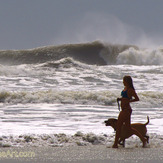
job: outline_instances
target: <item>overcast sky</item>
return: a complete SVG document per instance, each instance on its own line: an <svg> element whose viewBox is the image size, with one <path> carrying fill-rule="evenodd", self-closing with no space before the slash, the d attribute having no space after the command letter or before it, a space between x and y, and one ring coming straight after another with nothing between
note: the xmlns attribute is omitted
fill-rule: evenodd
<svg viewBox="0 0 163 163"><path fill-rule="evenodd" d="M0 0L0 49L26 49L49 45L52 45L68 43L75 43L99 40L111 43L130 44L134 44L146 47L154 45L163 45L163 0Z"/></svg>

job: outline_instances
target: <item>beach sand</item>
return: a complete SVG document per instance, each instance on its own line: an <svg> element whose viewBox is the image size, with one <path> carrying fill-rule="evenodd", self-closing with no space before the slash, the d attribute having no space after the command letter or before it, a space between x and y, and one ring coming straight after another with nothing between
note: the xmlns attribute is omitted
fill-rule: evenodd
<svg viewBox="0 0 163 163"><path fill-rule="evenodd" d="M83 146L51 147L25 147L19 148L21 147L1 148L0 151L0 163L54 163L52 162L59 163L112 163L162 163L163 161L163 149L161 148L121 148L115 149L109 148L108 149L106 145L94 145L90 146Z"/></svg>

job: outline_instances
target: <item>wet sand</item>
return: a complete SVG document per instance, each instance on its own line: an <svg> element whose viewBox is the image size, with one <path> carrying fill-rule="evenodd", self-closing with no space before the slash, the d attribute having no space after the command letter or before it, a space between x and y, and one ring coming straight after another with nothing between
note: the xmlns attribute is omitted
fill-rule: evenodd
<svg viewBox="0 0 163 163"><path fill-rule="evenodd" d="M95 145L91 146L79 146L57 147L24 147L0 148L0 162L3 163L54 163L52 162L59 163L71 163L69 162L76 163L138 163L136 162L143 163L162 163L163 161L163 149L161 148L122 148L116 149L108 148L104 145Z"/></svg>

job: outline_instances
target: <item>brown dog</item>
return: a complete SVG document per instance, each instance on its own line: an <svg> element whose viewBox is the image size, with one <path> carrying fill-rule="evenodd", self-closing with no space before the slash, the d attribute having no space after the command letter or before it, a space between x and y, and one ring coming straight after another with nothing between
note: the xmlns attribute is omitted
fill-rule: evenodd
<svg viewBox="0 0 163 163"><path fill-rule="evenodd" d="M136 129L138 131L147 139L147 143L149 143L149 136L146 135L147 131L146 125L150 124L149 123L149 118L147 115L147 122L145 124L139 123L135 123L131 124L131 127ZM122 145L123 145L124 148L125 146L125 139L130 138L128 137L132 136L132 134L127 132L127 130L125 126L125 124L122 126L121 133L119 140L119 144ZM111 126L116 132L117 121L119 120L112 118L110 119L109 119L105 121L104 122L106 126Z"/></svg>

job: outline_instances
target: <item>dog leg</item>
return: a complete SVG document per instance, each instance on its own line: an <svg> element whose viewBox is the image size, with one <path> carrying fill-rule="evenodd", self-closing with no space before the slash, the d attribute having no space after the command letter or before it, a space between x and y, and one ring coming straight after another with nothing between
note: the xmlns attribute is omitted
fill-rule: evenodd
<svg viewBox="0 0 163 163"><path fill-rule="evenodd" d="M125 139L121 139L121 137L118 143L119 144L123 146L124 148L125 146Z"/></svg>
<svg viewBox="0 0 163 163"><path fill-rule="evenodd" d="M125 138L123 141L123 147L125 147Z"/></svg>
<svg viewBox="0 0 163 163"><path fill-rule="evenodd" d="M147 143L149 143L149 136L143 136L147 139Z"/></svg>

